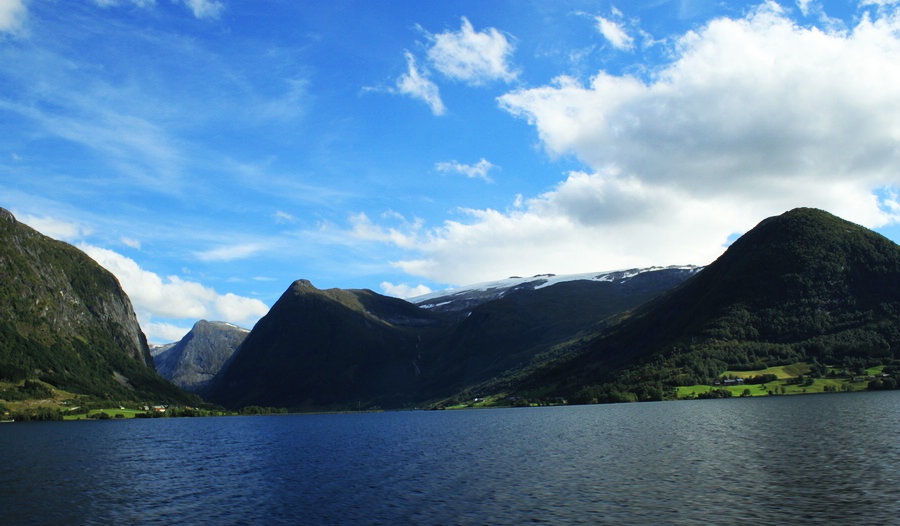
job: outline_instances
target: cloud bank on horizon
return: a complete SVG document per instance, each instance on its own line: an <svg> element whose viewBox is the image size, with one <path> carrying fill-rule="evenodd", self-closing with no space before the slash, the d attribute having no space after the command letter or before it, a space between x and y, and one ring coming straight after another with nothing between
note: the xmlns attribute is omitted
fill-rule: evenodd
<svg viewBox="0 0 900 526"><path fill-rule="evenodd" d="M118 276L152 341L173 341L200 317L251 326L294 278L307 277L319 286L366 287L406 298L440 288L518 275L579 273L655 265L710 263L732 239L766 217L800 206L815 206L900 239L900 9L897 2L865 0L851 6L810 0L703 7L683 2L607 4L574 0L551 7L545 4L449 2L431 10L412 2L342 6L279 6L263 15L237 2L202 0L99 0L59 9L35 2L0 0L0 124L6 132L0 143L0 203L43 232L76 244Z"/></svg>

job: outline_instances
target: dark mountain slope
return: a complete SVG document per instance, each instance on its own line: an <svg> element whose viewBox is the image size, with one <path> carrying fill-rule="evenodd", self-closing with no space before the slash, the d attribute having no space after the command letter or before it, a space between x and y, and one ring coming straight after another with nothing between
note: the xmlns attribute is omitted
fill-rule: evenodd
<svg viewBox="0 0 900 526"><path fill-rule="evenodd" d="M470 311L453 307L439 312L365 290L318 290L305 280L296 281L256 326L207 391L207 398L232 408L250 405L286 406L297 409L333 409L410 406L449 395L473 383L482 382L509 369L526 364L535 355L581 331L600 326L604 318L636 305L689 277L695 268L672 268L622 274L605 281L583 280L559 283L547 287L511 289L481 303L463 295L465 306L479 305Z"/></svg>
<svg viewBox="0 0 900 526"><path fill-rule="evenodd" d="M671 386L706 382L729 367L749 369L804 360L838 363L849 359L883 363L900 358L900 247L882 236L827 213L812 209L797 209L766 220L735 242L718 260L679 287L645 305L626 320L582 346L572 347L566 359L518 378L520 390L552 392L571 397L593 385L590 398L603 398L604 393L628 391L638 398L657 398Z"/></svg>
<svg viewBox="0 0 900 526"><path fill-rule="evenodd" d="M191 392L200 392L219 371L246 337L249 331L228 323L199 320L181 340L175 343L151 348L154 361L159 374L181 388Z"/></svg>
<svg viewBox="0 0 900 526"><path fill-rule="evenodd" d="M6 210L0 208L0 378L17 381L28 378L38 378L62 389L103 398L141 400L183 400L187 395L156 375L145 337L138 324L130 302L114 277L85 254L68 244L53 240L20 223Z"/></svg>
<svg viewBox="0 0 900 526"><path fill-rule="evenodd" d="M522 287L510 290L496 299L477 306L451 330L429 345L429 358L423 368L427 383L445 388L432 394L445 396L452 390L479 383L512 369L526 365L536 355L559 343L585 333L590 334L605 326L609 318L639 305L682 282L698 270L692 267L672 267L613 274L605 281L580 280L564 281L544 288ZM468 305L473 301L465 296L464 300Z"/></svg>
<svg viewBox="0 0 900 526"><path fill-rule="evenodd" d="M439 320L430 313L399 299L382 296L367 290L318 290L305 280L299 280L291 286L256 325L227 366L211 385L207 398L229 407L252 405L284 406L299 409L316 409L382 406L395 407L416 399L420 329L439 324Z"/></svg>

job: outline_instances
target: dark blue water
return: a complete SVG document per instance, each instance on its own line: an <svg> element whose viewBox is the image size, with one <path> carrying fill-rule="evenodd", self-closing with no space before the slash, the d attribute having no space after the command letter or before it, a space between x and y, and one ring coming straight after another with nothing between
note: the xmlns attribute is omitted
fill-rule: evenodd
<svg viewBox="0 0 900 526"><path fill-rule="evenodd" d="M547 408L458 411L11 424L0 425L0 524L519 524L531 522L558 524L850 524L900 523L900 392L853 394Z"/></svg>

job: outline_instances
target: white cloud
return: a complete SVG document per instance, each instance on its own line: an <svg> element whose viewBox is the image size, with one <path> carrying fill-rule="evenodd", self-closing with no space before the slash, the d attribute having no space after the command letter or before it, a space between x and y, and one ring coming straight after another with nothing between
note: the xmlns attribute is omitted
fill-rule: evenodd
<svg viewBox="0 0 900 526"><path fill-rule="evenodd" d="M141 244L140 240L135 239L123 236L119 239L124 245L138 250L141 248Z"/></svg>
<svg viewBox="0 0 900 526"><path fill-rule="evenodd" d="M16 33L22 28L27 12L27 7L22 0L0 0L0 33Z"/></svg>
<svg viewBox="0 0 900 526"><path fill-rule="evenodd" d="M501 108L533 124L547 152L555 156L575 156L589 168L571 173L552 190L531 199L517 198L509 210L467 210L463 220L447 221L435 228L384 228L371 223L365 225L372 239L400 240L408 252L393 264L407 273L447 283L469 283L516 274L583 272L650 265L709 263L722 251L731 234L745 232L762 219L802 205L817 207L872 228L900 221L900 209L896 197L900 179L900 16L893 14L863 17L856 27L844 32L797 26L772 2L739 19L720 18L682 36L673 49L673 60L644 79L598 72L587 85L568 77L559 77L550 85L513 91L499 98Z"/></svg>
<svg viewBox="0 0 900 526"><path fill-rule="evenodd" d="M404 284L394 284L387 281L381 282L381 288L384 294L405 299L430 293L432 290L427 286L420 284L414 287Z"/></svg>
<svg viewBox="0 0 900 526"><path fill-rule="evenodd" d="M517 75L508 62L515 48L504 35L494 28L488 28L482 32L476 32L469 20L463 17L460 30L456 32L445 32L430 36L432 44L427 53L428 58L436 69L450 78L464 82L470 85L480 85L490 81L500 80L506 82L514 80Z"/></svg>
<svg viewBox="0 0 900 526"><path fill-rule="evenodd" d="M492 170L498 167L483 158L478 161L480 162L471 165L463 164L455 160L451 161L439 162L435 164L435 169L444 173L456 173L464 175L469 178L479 178L492 183L491 177L487 174Z"/></svg>
<svg viewBox="0 0 900 526"><path fill-rule="evenodd" d="M396 86L396 92L402 94L424 101L429 107L434 115L439 116L444 114L446 110L440 96L438 86L419 71L416 65L415 59L411 53L405 52L408 67L408 71L397 79Z"/></svg>
<svg viewBox="0 0 900 526"><path fill-rule="evenodd" d="M180 340L191 330L192 326L179 326L174 324L162 322L151 322L144 325L143 329L151 342L176 342ZM153 334L152 338L148 335Z"/></svg>
<svg viewBox="0 0 900 526"><path fill-rule="evenodd" d="M231 261L239 259L245 259L258 253L266 248L263 243L242 243L227 245L204 251L199 251L194 253L195 257L202 261Z"/></svg>
<svg viewBox="0 0 900 526"><path fill-rule="evenodd" d="M14 212L14 215L23 223L49 237L60 240L69 241L74 241L90 234L92 229L76 222L62 220L47 216L36 216L28 214L20 215Z"/></svg>
<svg viewBox="0 0 900 526"><path fill-rule="evenodd" d="M214 0L184 0L185 5L187 5L193 13L196 18L218 18L224 9L224 5L222 2Z"/></svg>
<svg viewBox="0 0 900 526"><path fill-rule="evenodd" d="M121 5L123 3L129 3L141 8L148 7L155 5L155 0L94 0L95 4L101 7L109 7Z"/></svg>
<svg viewBox="0 0 900 526"><path fill-rule="evenodd" d="M633 39L625 30L621 24L603 17L597 15L596 19L597 23L597 27L601 34L616 48L622 50L629 50L633 48Z"/></svg>
<svg viewBox="0 0 900 526"><path fill-rule="evenodd" d="M168 329L153 318L167 318L197 320L201 319L222 320L246 327L251 325L268 312L268 307L257 299L242 297L230 293L222 294L197 282L186 281L175 275L163 278L155 273L143 269L133 260L111 250L82 243L79 248L116 276L132 303L139 320L149 339L159 341L167 341Z"/></svg>
<svg viewBox="0 0 900 526"><path fill-rule="evenodd" d="M282 224L287 223L292 223L296 222L296 217L289 213L279 210L275 212L274 216L276 223Z"/></svg>

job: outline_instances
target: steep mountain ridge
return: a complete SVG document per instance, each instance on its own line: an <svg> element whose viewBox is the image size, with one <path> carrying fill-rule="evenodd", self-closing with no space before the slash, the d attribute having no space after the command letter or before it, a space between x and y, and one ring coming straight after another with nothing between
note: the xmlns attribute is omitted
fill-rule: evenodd
<svg viewBox="0 0 900 526"><path fill-rule="evenodd" d="M184 399L184 394L156 375L146 338L141 330L130 302L113 275L75 247L49 238L21 223L7 210L0 208L0 378L15 380L38 378L60 388L97 397L129 399Z"/></svg>
<svg viewBox="0 0 900 526"><path fill-rule="evenodd" d="M249 333L249 330L224 322L199 320L182 339L177 342L161 346L150 346L156 368L159 374L179 387L188 391L196 393L201 392L230 358Z"/></svg>
<svg viewBox="0 0 900 526"><path fill-rule="evenodd" d="M526 278L513 276L506 279L479 283L442 291L437 291L411 298L408 301L420 307L437 312L453 312L466 313L478 306L518 291L533 291L565 283L576 282L590 287L589 283L611 283L623 285L642 282L633 279L647 273L665 279L668 274L692 274L698 272L703 267L691 266L670 266L661 267L638 268L605 272L557 275L558 274L541 274Z"/></svg>
<svg viewBox="0 0 900 526"><path fill-rule="evenodd" d="M395 406L415 396L419 334L412 328L438 324L439 319L402 300L382 296L367 290L319 290L306 280L297 280L290 287L255 326L221 374L211 383L208 395L214 401L230 407L249 405L276 405L301 409L318 408L347 408L359 403Z"/></svg>

